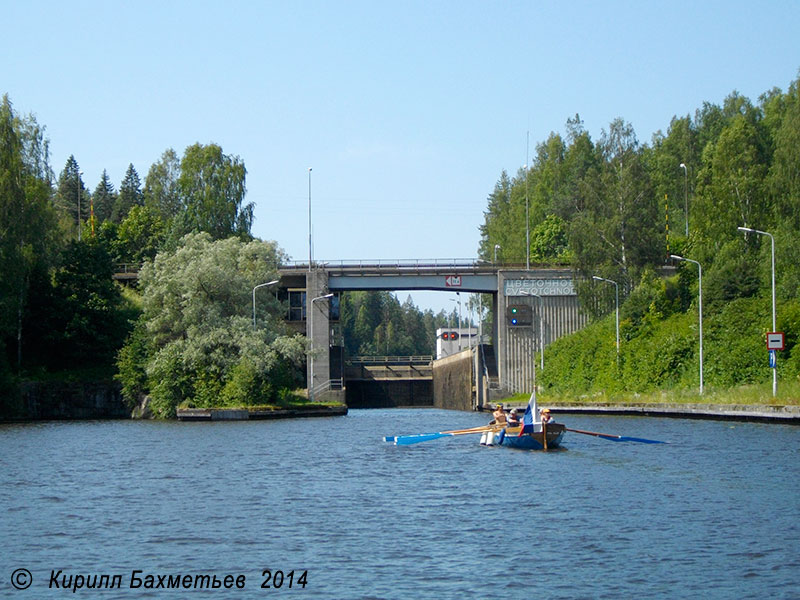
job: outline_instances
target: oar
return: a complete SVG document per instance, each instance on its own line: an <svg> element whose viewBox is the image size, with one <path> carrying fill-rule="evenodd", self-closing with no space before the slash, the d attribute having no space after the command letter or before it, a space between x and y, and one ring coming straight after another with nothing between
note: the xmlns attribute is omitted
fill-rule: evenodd
<svg viewBox="0 0 800 600"><path fill-rule="evenodd" d="M564 428L568 431L581 434L590 435L617 442L635 442L651 444L669 443L663 441L653 440L642 438L631 437L614 435L588 431L566 428Z"/></svg>
<svg viewBox="0 0 800 600"><path fill-rule="evenodd" d="M433 440L445 437L460 435L483 433L489 431L495 431L501 429L504 425L490 425L466 429L445 431L430 433L414 434L395 436L388 436L384 437L384 441L392 443L396 445L409 445Z"/></svg>

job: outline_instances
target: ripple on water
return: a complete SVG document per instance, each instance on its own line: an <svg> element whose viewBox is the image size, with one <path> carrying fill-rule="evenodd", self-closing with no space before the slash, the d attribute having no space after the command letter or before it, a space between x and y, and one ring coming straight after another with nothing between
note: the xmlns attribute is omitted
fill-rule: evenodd
<svg viewBox="0 0 800 600"><path fill-rule="evenodd" d="M12 572L20 558L45 574L52 567L115 573L143 567L159 574L178 570L242 572L254 583L264 568L309 569L308 598L472 598L502 595L508 598L665 597L742 598L766 596L788 598L800 585L800 528L795 520L800 508L800 428L657 419L562 416L571 427L677 442L668 446L611 443L588 436L566 436L564 452L512 452L502 448L484 448L468 435L399 448L382 442L381 436L484 425L484 415L441 410L353 410L347 417L274 422L219 423L74 422L0 428L0 454L8 468L0 471L0 493L6 518L0 521L0 573ZM160 597L127 589L126 598Z"/></svg>

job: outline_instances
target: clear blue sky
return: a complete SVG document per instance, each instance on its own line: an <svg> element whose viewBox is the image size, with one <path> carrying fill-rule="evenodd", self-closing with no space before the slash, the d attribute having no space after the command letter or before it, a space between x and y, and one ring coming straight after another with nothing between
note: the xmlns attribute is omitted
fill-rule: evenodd
<svg viewBox="0 0 800 600"><path fill-rule="evenodd" d="M312 172L315 259L402 258L475 258L486 199L504 169L513 174L526 162L526 132L530 130L531 150L552 131L563 132L566 120L578 112L595 140L616 116L632 123L641 142L648 142L655 131L667 129L672 116L691 114L706 101L720 103L734 89L754 100L774 86L785 90L800 69L800 1L702 1L439 2L93 1L56 2L0 0L4 25L0 43L0 93L8 93L18 113L34 113L51 140L52 164L57 175L73 153L91 190L106 168L117 189L130 162L143 178L165 149L173 147L180 156L189 144L214 142L246 163L248 200L256 204L254 235L275 240L296 260L308 259L308 166ZM453 308L446 295L416 297L422 306Z"/></svg>

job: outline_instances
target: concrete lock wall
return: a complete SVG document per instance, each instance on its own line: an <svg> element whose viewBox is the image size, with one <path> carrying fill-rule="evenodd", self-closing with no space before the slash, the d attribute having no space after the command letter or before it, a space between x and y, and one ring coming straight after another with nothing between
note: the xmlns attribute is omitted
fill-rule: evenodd
<svg viewBox="0 0 800 600"><path fill-rule="evenodd" d="M473 365L472 352L468 349L440 360L434 361L433 366L433 374L434 406L438 408L469 411L473 409L472 385L473 377Z"/></svg>
<svg viewBox="0 0 800 600"><path fill-rule="evenodd" d="M535 380L536 354L556 339L582 329L588 321L588 316L581 311L571 270L536 270L528 271L502 271L498 273L498 301L495 310L496 324L495 337L499 360L500 385L508 394L532 392ZM513 305L530 307L532 323L521 328L509 325L506 310Z"/></svg>

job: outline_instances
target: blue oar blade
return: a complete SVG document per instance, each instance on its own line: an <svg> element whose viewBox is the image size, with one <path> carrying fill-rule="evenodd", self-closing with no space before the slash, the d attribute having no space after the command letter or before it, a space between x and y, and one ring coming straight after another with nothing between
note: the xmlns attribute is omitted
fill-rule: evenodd
<svg viewBox="0 0 800 600"><path fill-rule="evenodd" d="M644 439L646 438L626 437L622 436L617 440L614 441L625 441L642 443L651 444L665 444L669 442L656 440Z"/></svg>
<svg viewBox="0 0 800 600"><path fill-rule="evenodd" d="M445 433L427 433L425 434L418 434L395 436L394 441L394 445L409 445L451 436L453 434Z"/></svg>

